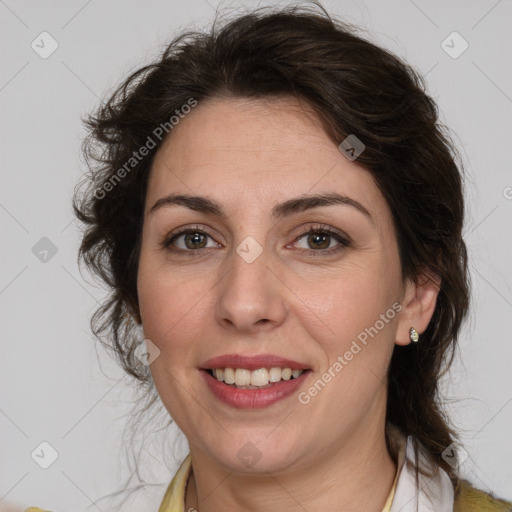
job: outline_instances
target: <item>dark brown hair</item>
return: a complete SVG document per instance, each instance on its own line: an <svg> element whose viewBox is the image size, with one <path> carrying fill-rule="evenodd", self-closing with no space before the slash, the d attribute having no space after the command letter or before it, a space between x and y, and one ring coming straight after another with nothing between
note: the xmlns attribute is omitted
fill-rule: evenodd
<svg viewBox="0 0 512 512"><path fill-rule="evenodd" d="M461 160L445 127L439 123L437 105L427 93L423 77L399 58L357 34L359 29L330 17L316 1L311 7L290 6L278 10L263 8L239 16L219 27L215 22L210 33L187 32L172 40L159 60L136 71L85 122L90 132L83 147L91 173L74 195L75 214L86 225L79 256L109 287L108 299L91 320L93 331L115 354L126 371L152 392L152 404L156 397L149 370L134 358L136 343L133 328L140 321L136 283L146 187L154 156L164 139L156 140L154 128L168 124L170 117L192 98L197 102L214 97L264 98L269 97L294 97L312 107L336 145L353 133L367 146L357 161L371 173L392 211L397 236L403 278L417 279L421 275L432 274L440 278L440 289L433 318L417 344L394 348L388 379L387 420L420 441L434 460L449 474L455 487L458 481L456 471L442 458L442 453L456 438L456 433L449 425L438 390L439 380L451 364L461 324L468 311L469 291L466 248L462 236L464 210ZM156 143L146 156L127 168L125 163L148 142L148 136ZM124 166L121 180L114 175Z"/></svg>

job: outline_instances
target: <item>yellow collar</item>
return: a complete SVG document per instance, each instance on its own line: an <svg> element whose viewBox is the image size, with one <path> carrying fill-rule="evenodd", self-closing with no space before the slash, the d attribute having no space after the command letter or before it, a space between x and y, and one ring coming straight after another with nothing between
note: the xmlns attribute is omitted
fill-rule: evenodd
<svg viewBox="0 0 512 512"><path fill-rule="evenodd" d="M162 502L159 508L158 512L185 512L185 493L187 484L192 471L191 456L189 453L183 461L166 491ZM399 474L404 461L404 441L398 436L393 438L393 445L398 453L397 472L396 472L392 488L389 494L382 512L390 512Z"/></svg>
<svg viewBox="0 0 512 512"><path fill-rule="evenodd" d="M183 461L167 489L162 502L159 508L158 512L184 512L185 508L185 493L186 487L191 471L191 456L189 453L184 461Z"/></svg>

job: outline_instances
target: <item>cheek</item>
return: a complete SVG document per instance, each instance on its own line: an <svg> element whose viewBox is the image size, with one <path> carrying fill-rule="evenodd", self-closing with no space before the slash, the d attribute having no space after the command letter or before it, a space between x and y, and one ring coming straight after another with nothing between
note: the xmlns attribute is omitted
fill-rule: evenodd
<svg viewBox="0 0 512 512"><path fill-rule="evenodd" d="M325 408L325 415L346 423L346 414L348 409L356 416L371 408L372 403L383 396L383 389L394 345L396 326L400 305L384 287L375 286L375 277L369 271L365 276L354 272L346 275L344 280L333 280L326 284L329 294L325 296L318 313L328 327L323 330L325 336L316 338L326 356L318 375L322 382L317 387L322 390L325 382L325 395L319 400L317 405L320 409Z"/></svg>
<svg viewBox="0 0 512 512"><path fill-rule="evenodd" d="M309 310L317 316L325 334L324 341L332 348L343 348L344 344L375 324L392 306L396 302L398 295L395 272L390 266L385 269L377 261L370 264L356 263L337 268L335 271L322 275L317 274L309 276L303 274L300 278L296 277L291 286L297 293ZM393 320L397 313L393 309L385 320ZM382 329L381 321L377 326ZM386 326L393 322L387 321Z"/></svg>
<svg viewBox="0 0 512 512"><path fill-rule="evenodd" d="M147 280L142 279L138 293L141 313L145 336L153 341L162 351L172 344L173 348L179 350L180 340L183 345L195 329L197 333L198 326L196 317L200 308L199 301L205 290L195 282L190 282L183 283L176 279L171 279L161 274Z"/></svg>
<svg viewBox="0 0 512 512"><path fill-rule="evenodd" d="M183 413L190 405L186 402L190 397L187 384L197 370L193 357L202 338L198 316L204 306L199 301L206 291L196 282L179 276L178 272L170 272L142 260L139 269L138 288L139 302L145 337L153 342L160 351L159 355L151 365L150 370L158 393L164 405L172 417L181 424L183 420Z"/></svg>
<svg viewBox="0 0 512 512"><path fill-rule="evenodd" d="M183 272L177 272L170 269L158 258L149 252L142 251L139 263L137 286L140 310L145 336L157 345L167 363L173 364L180 358L195 325L197 330L197 322L194 322L195 308L199 307L198 302L200 298L205 292L197 281L192 279Z"/></svg>
<svg viewBox="0 0 512 512"><path fill-rule="evenodd" d="M364 269L352 267L323 282L323 293L315 292L315 300L318 305L317 313L325 325L322 330L323 336L310 332L318 342L326 356L322 364L320 380L328 383L326 387L325 402L319 403L320 408L326 404L331 408L329 413L343 419L347 409L361 412L369 408L371 402L381 395L394 345L398 315L401 306L397 300L395 270L391 268L384 272L381 265L366 266Z"/></svg>

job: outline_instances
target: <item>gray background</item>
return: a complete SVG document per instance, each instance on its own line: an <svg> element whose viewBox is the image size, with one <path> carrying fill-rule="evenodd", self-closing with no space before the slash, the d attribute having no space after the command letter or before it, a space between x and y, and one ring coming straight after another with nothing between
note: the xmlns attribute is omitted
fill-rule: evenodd
<svg viewBox="0 0 512 512"><path fill-rule="evenodd" d="M131 392L120 370L99 350L99 361L87 322L104 291L79 273L76 262L79 235L73 219L70 200L73 188L86 168L79 155L83 132L80 120L125 75L157 55L165 41L187 26L206 27L214 17L215 0L165 1L46 1L0 0L0 53L1 159L0 220L2 243L0 279L0 306L3 336L0 375L1 402L0 511L12 510L7 504L35 505L56 511L109 510L105 502L91 503L116 489L127 474L121 453L123 418ZM512 391L511 380L512 340L510 333L512 310L511 262L512 180L510 150L512 136L511 0L324 1L327 10L367 29L376 42L402 56L426 76L429 90L440 106L443 121L452 129L466 164L468 212L466 238L470 253L474 300L470 320L462 335L460 354L450 376L443 383L454 424L462 430L468 456L461 470L480 487L512 500ZM184 450L185 444L166 468L159 449L142 454L145 479L158 484L128 510L155 510ZM470 46L457 59L449 55L441 43L456 30ZM39 35L46 30L58 44L58 49L44 60L30 45L44 46ZM46 440L59 454L48 470L37 464L51 453L38 445ZM40 252L49 246L46 236L57 249L56 254ZM461 48L461 40L448 40L453 52ZM223 4L227 6L257 6L256 2ZM45 52L51 47L49 38L44 41Z"/></svg>

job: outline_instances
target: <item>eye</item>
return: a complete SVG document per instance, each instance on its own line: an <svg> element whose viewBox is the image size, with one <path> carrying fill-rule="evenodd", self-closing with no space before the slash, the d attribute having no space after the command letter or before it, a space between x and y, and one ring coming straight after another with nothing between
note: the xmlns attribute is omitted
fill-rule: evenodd
<svg viewBox="0 0 512 512"><path fill-rule="evenodd" d="M342 250L351 245L348 237L328 226L324 225L314 225L309 227L300 235L295 239L294 244L305 237L308 247L301 249L301 252L305 252L311 255L322 255L331 254ZM213 240L212 236L202 228L192 226L176 232L172 232L165 238L161 244L162 248L175 253L191 255L195 255L205 249L215 248L220 247L218 243L214 241L214 245L207 246L207 238ZM333 241L339 242L332 247Z"/></svg>
<svg viewBox="0 0 512 512"><path fill-rule="evenodd" d="M180 231L171 233L166 237L162 243L162 247L173 252L181 253L185 253L192 255L205 248L218 247L218 243L213 246L207 247L207 238L212 238L209 234L203 230L195 227L190 227Z"/></svg>
<svg viewBox="0 0 512 512"><path fill-rule="evenodd" d="M306 248L304 248L305 252L312 254L313 253L330 254L341 250L351 245L348 238L336 230L324 225L317 225L311 226L297 238L295 242L305 238ZM332 247L331 243L336 240L339 244Z"/></svg>

